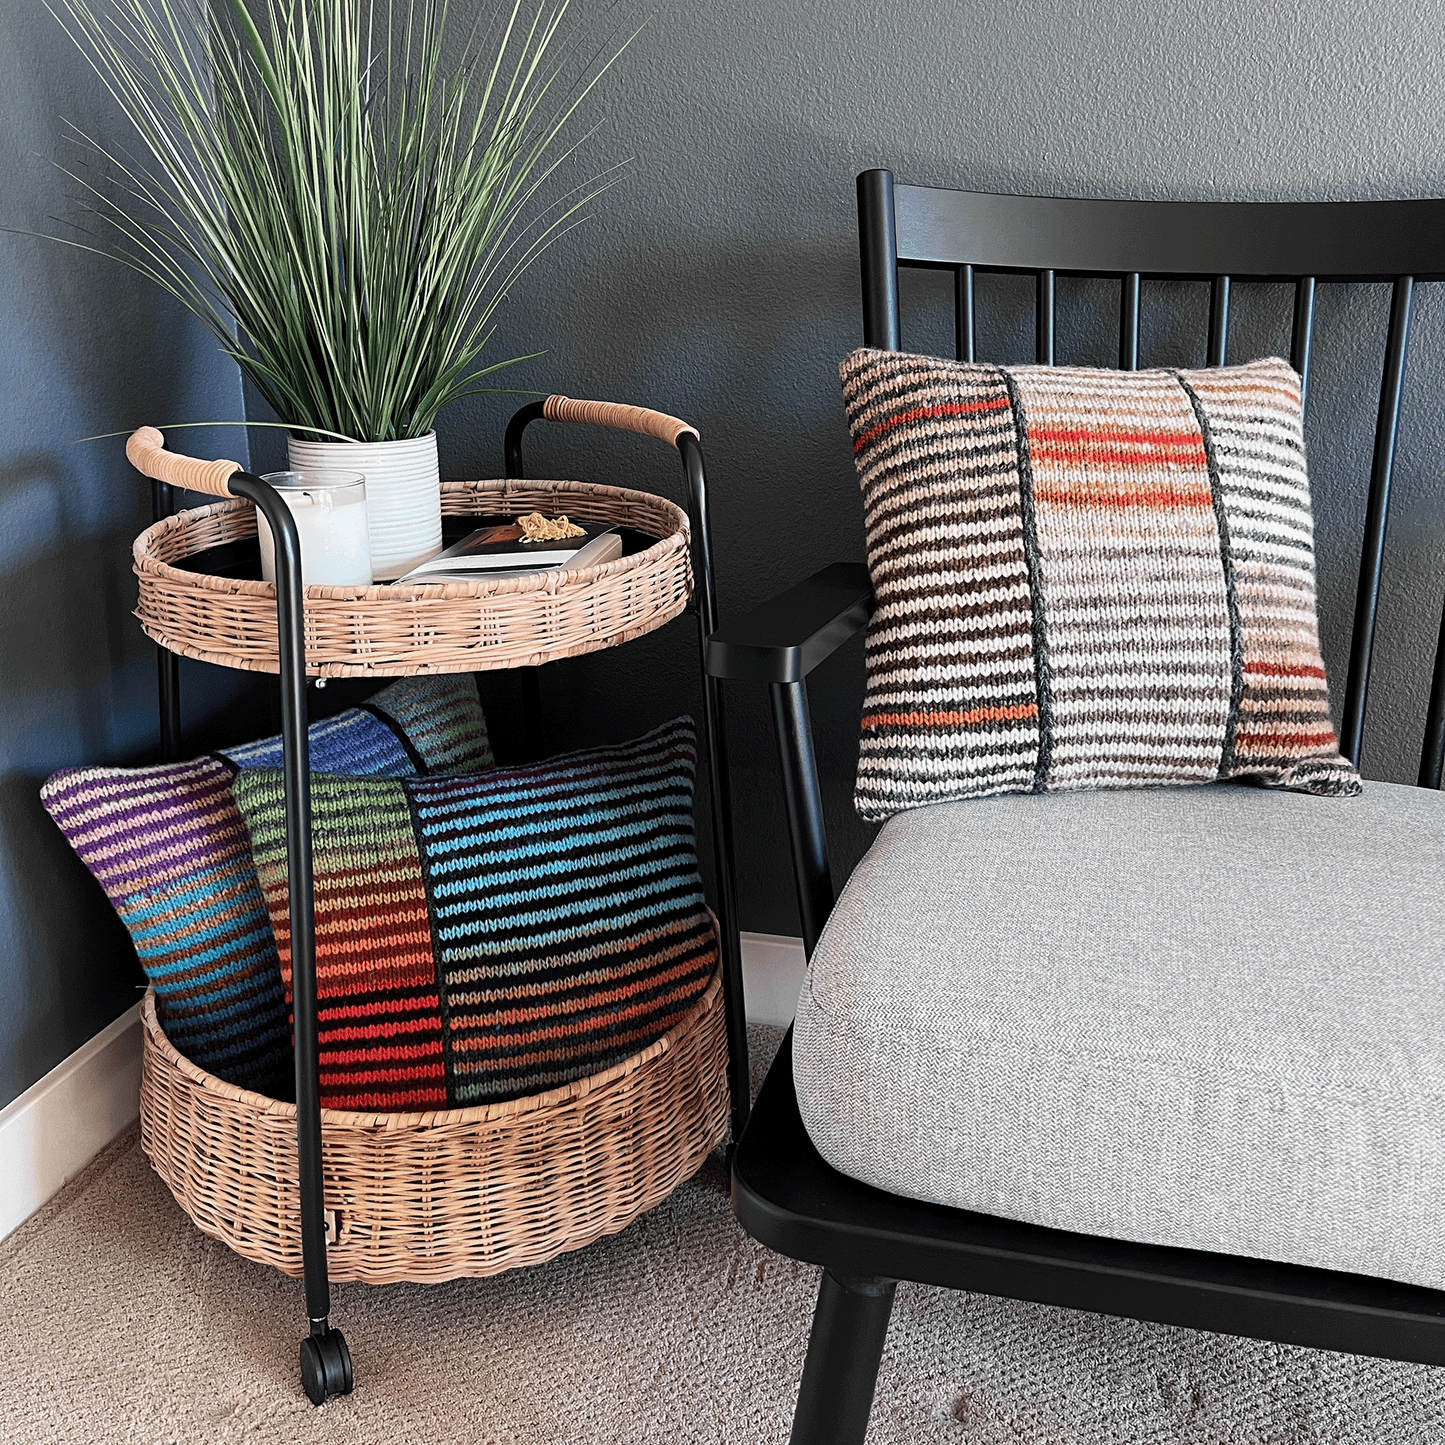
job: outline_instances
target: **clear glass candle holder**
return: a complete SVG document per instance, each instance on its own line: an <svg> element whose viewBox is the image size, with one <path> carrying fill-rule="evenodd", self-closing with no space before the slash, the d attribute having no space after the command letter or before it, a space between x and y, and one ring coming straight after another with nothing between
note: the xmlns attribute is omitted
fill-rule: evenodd
<svg viewBox="0 0 1445 1445"><path fill-rule="evenodd" d="M303 585L368 586L372 581L364 474L318 474L292 471L267 474L262 477L285 500L295 521L300 543ZM266 518L258 511L258 532L264 580L275 582L274 541Z"/></svg>

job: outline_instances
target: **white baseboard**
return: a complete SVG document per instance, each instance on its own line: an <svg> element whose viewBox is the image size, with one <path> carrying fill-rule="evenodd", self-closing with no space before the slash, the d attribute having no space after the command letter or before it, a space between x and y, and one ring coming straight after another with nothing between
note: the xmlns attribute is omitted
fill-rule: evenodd
<svg viewBox="0 0 1445 1445"><path fill-rule="evenodd" d="M801 938L743 931L740 935L746 1018L749 1022L784 1027L792 1022L806 966Z"/></svg>
<svg viewBox="0 0 1445 1445"><path fill-rule="evenodd" d="M50 1198L137 1117L141 1064L141 1031L138 1003L45 1075L0 1112L0 1238L4 1238Z"/></svg>
<svg viewBox="0 0 1445 1445"><path fill-rule="evenodd" d="M137 1118L142 1038L137 1004L0 1111L0 1238L5 1238ZM792 1020L805 966L801 938L745 932L740 935L747 1021L785 1028Z"/></svg>

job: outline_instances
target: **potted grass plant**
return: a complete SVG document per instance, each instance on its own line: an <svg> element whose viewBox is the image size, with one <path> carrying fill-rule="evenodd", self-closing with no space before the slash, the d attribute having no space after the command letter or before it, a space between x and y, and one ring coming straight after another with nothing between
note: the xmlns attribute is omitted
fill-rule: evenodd
<svg viewBox="0 0 1445 1445"><path fill-rule="evenodd" d="M288 429L292 469L366 475L373 575L396 577L441 547L435 418L447 403L482 390L485 378L522 357L493 358L497 311L511 284L608 181L604 174L544 205L544 190L569 152L564 135L582 102L627 42L585 49L566 30L568 0L509 0L453 51L443 0L51 0L53 12L92 64L140 136L140 159L98 147L105 180L71 169L110 236L98 246L150 278L199 317Z"/></svg>

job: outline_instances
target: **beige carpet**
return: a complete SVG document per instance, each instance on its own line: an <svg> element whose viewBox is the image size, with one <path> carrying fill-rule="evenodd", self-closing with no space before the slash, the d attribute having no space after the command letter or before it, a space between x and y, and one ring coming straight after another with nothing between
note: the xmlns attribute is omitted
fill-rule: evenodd
<svg viewBox="0 0 1445 1445"><path fill-rule="evenodd" d="M745 1238L731 1218L720 1159L624 1234L530 1272L432 1287L337 1286L333 1319L345 1329L356 1363L356 1392L316 1412L301 1394L295 1358L303 1306L299 1287L196 1233L148 1168L132 1133L0 1248L0 1440L31 1442L229 1442L520 1445L786 1441L813 1300L816 1271L769 1254ZM1413 1445L1445 1441L1445 1371L1277 1347L906 1285L899 1289L868 1440L874 1445L935 1440L956 1445L1225 1445Z"/></svg>

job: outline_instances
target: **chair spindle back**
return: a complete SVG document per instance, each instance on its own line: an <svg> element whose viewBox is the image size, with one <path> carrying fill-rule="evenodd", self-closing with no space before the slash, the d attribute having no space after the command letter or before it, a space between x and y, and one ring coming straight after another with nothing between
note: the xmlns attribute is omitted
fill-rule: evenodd
<svg viewBox="0 0 1445 1445"><path fill-rule="evenodd" d="M879 169L858 176L865 345L901 350L899 266L951 270L954 278L956 356L965 361L977 360L975 280L978 273L1032 274L1035 293L1035 356L1040 364L1056 364L1056 282L1058 275L1115 279L1121 284L1118 368L1135 371L1140 365L1140 283L1145 280L1205 280L1210 283L1207 364L1225 365L1234 281L1293 281L1295 289L1289 356L1307 399L1318 282L1392 282L1392 295L1355 604L1345 699L1339 722L1341 749L1358 764L1360 759L1415 283L1445 280L1445 200L1299 203L1148 202L1024 197L896 185L890 172ZM1442 615L1418 777L1419 785L1440 788L1445 757L1445 619Z"/></svg>

